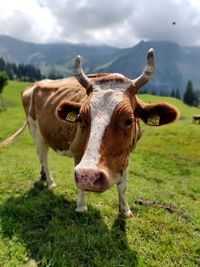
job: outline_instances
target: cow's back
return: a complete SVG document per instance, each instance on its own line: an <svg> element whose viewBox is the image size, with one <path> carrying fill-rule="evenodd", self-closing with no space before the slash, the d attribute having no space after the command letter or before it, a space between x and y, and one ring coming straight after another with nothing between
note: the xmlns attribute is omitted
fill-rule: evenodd
<svg viewBox="0 0 200 267"><path fill-rule="evenodd" d="M82 87L80 85L74 77L64 78L66 79L56 80L46 80L35 83L32 87L27 88L22 94L22 100L27 118L29 124L34 123L38 126L43 137L46 143L52 148L57 151L64 153L68 151L71 143L76 133L77 126L72 123L68 123L58 119L56 115L56 109L63 100L66 100L76 102L81 102L81 101L85 95L85 89Z"/></svg>

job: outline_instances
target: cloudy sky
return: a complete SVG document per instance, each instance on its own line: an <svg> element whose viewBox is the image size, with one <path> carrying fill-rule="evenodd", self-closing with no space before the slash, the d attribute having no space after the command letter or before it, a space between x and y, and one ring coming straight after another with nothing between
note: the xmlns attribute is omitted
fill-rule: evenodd
<svg viewBox="0 0 200 267"><path fill-rule="evenodd" d="M200 0L5 0L0 0L0 34L5 34L27 41L41 43L63 41L76 43L103 44L120 47L129 47L134 45L141 40L164 40L171 41L186 45L200 45Z"/></svg>

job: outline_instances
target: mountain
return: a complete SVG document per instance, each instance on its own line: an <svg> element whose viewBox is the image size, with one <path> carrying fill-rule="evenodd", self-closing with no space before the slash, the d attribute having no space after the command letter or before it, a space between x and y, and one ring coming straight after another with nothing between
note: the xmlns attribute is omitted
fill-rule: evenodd
<svg viewBox="0 0 200 267"><path fill-rule="evenodd" d="M5 61L28 64L32 64L40 68L43 73L47 75L49 72L53 72L57 74L62 74L66 76L73 74L73 69L74 59L76 55L80 54L84 59L84 68L86 72L91 72L97 65L101 65L110 60L114 57L114 54L120 49L116 48L107 46L92 46L81 44L60 43L44 44L38 44L26 42L8 36L2 35L0 37L0 55Z"/></svg>
<svg viewBox="0 0 200 267"><path fill-rule="evenodd" d="M73 75L73 65L75 56L79 54L84 58L84 69L86 73L105 72L118 72L123 74L130 78L134 78L141 74L146 60L146 55L149 48L153 47L155 51L156 70L152 80L146 87L146 89L159 93L170 93L172 89L179 89L180 93L183 95L188 80L192 80L194 88L199 89L200 87L200 47L190 47L180 46L175 43L160 41L142 41L135 46L123 49L107 46L94 46L82 44L59 43L45 44L38 44L26 42L7 36L0 36L0 57L3 57L5 61L20 63L33 64L41 69L42 73L46 75L49 73L61 74L66 76Z"/></svg>
<svg viewBox="0 0 200 267"><path fill-rule="evenodd" d="M153 47L155 51L155 58L156 70L154 75L151 81L146 87L150 90L157 91L157 93L163 93L167 91L179 88L181 94L183 94L188 80L192 80L194 87L200 89L200 77L199 73L200 69L200 47L182 47L174 43L169 42L157 41L151 41L147 42L141 41L140 43L133 47L125 50L123 54L122 54L106 67L98 70L105 72L119 72L131 78L137 77L143 70L146 59L146 54L149 48Z"/></svg>

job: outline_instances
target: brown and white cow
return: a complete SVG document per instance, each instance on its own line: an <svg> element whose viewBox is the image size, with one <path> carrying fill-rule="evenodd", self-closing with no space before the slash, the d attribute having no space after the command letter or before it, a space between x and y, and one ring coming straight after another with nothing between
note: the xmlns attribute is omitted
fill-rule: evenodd
<svg viewBox="0 0 200 267"><path fill-rule="evenodd" d="M32 136L36 144L42 168L41 175L46 178L49 188L56 185L49 171L47 156L49 147L63 155L70 155L74 157L75 161L75 179L79 192L76 211L81 212L88 210L85 200L85 191L99 192L103 192L115 184L117 185L119 196L119 210L127 217L131 216L132 214L126 199L126 192L128 180L128 168L130 153L134 148L141 135L139 120L142 119L146 124L159 126L175 121L178 117L178 110L172 105L165 103L146 104L135 96L138 90L149 81L154 71L154 50L150 49L147 56L147 62L143 72L138 78L132 80L120 74L97 74L85 76L82 67L81 56L77 57L75 63L75 77L71 77L59 80L44 80L36 83L31 87L26 89L22 95L22 99L27 119L25 125L14 135L0 146L10 143L19 136L28 123L28 125Z"/></svg>

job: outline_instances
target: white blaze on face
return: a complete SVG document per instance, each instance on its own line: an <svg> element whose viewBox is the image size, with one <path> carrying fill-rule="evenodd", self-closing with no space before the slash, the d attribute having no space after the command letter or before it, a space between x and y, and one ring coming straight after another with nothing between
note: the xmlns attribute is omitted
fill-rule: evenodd
<svg viewBox="0 0 200 267"><path fill-rule="evenodd" d="M123 100L123 95L124 93L130 85L129 83L123 84L113 83L110 82L99 86L95 86L93 91L91 100L90 104L91 114L91 130L90 134L87 148L81 161L76 167L76 169L84 169L89 168L96 169L100 159L100 155L99 152L102 141L103 136L106 128L109 124L114 110L117 104Z"/></svg>

